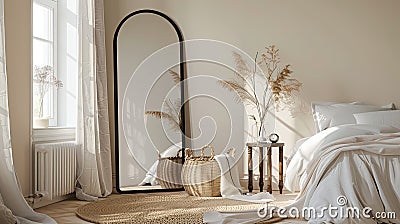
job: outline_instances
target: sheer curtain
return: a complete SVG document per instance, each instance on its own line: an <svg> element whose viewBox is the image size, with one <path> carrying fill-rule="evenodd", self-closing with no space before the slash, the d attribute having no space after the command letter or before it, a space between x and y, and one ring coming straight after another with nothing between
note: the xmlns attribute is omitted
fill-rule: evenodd
<svg viewBox="0 0 400 224"><path fill-rule="evenodd" d="M109 195L112 191L112 174L111 155L109 125L108 110L107 85L107 81L105 59L105 41L104 18L103 0L79 0L79 66L78 89L78 107L77 130L77 142L82 146L80 153L78 153L78 162L77 197L86 200L94 200L91 196L98 197L103 197Z"/></svg>
<svg viewBox="0 0 400 224"><path fill-rule="evenodd" d="M20 223L57 223L52 219L45 215L34 212L32 208L26 202L19 188L17 181L13 164L11 141L10 137L9 120L8 100L6 67L5 48L4 14L4 0L0 0L0 194L4 202L5 206L7 206L18 219Z"/></svg>

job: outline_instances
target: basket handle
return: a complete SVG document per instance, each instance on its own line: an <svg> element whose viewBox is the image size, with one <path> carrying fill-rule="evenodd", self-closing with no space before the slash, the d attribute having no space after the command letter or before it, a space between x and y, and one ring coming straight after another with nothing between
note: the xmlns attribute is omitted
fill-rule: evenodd
<svg viewBox="0 0 400 224"><path fill-rule="evenodd" d="M183 149L182 148L178 150L176 156L177 157L179 157L179 154L183 152ZM157 149L158 159L161 159L162 158L161 155L160 151L158 150Z"/></svg>
<svg viewBox="0 0 400 224"><path fill-rule="evenodd" d="M186 148L185 151L185 157L188 158L192 157L192 150L190 148Z"/></svg>
<svg viewBox="0 0 400 224"><path fill-rule="evenodd" d="M182 148L178 150L176 156L177 157L179 157L180 152L182 156L183 148Z"/></svg>
<svg viewBox="0 0 400 224"><path fill-rule="evenodd" d="M211 156L210 157L211 161L214 157L214 149L213 147L209 145L206 145L202 147L201 150L201 159L203 159L205 155L204 154L205 149L208 149L206 148L210 149Z"/></svg>

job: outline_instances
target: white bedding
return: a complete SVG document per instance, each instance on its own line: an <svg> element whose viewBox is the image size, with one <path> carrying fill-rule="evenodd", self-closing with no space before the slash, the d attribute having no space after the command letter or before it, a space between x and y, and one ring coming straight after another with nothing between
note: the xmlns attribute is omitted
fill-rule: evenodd
<svg viewBox="0 0 400 224"><path fill-rule="evenodd" d="M298 150L292 156L286 172L285 186L290 189L295 189L302 178L300 194L294 203L284 208L280 208L279 213L274 212L274 216L287 216L304 217L311 223L364 223L368 224L385 223L400 223L400 130L389 126L351 124L329 128L307 139L302 139L303 143L299 142ZM254 210L237 213L214 212L214 217L210 223L254 223L263 219L258 216L258 212ZM375 218L379 211L381 216L385 214L387 218ZM364 216L362 212L366 212L372 217ZM302 214L302 210L314 212Z"/></svg>
<svg viewBox="0 0 400 224"><path fill-rule="evenodd" d="M335 142L344 138L362 135L371 135L385 133L389 133L400 132L400 130L389 126L381 125L355 125L352 124L348 125L343 125L326 129L309 138L299 140L300 144L297 143L295 147L294 154L290 158L286 171L286 178L284 183L286 188L287 189L293 192L301 188L301 182L304 178L304 174L306 173L306 168L308 164L315 156L315 154L320 152L324 148L330 145L335 144Z"/></svg>
<svg viewBox="0 0 400 224"><path fill-rule="evenodd" d="M340 208L354 207L361 210L366 207L370 207L373 215L377 212L396 212L396 218L379 220L388 223L400 223L400 130L387 126L357 125L342 125L325 130L311 137L301 144L289 163L286 173L285 186L291 191L300 185L301 192L296 202L286 208L295 207L301 211L304 207L316 209L317 214L321 214L322 208L332 206ZM331 222L336 223L377 223L377 220L362 217L351 219L343 217L330 217L327 211L323 211L324 215L309 217L311 223ZM339 206L337 201L340 196L346 196L347 203L343 206Z"/></svg>

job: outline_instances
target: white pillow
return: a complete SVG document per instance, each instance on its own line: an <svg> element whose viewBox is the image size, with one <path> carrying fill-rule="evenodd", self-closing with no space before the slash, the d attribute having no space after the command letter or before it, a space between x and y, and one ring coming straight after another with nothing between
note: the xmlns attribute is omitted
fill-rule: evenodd
<svg viewBox="0 0 400 224"><path fill-rule="evenodd" d="M354 114L357 124L362 124L383 125L388 125L400 129L400 110L391 110L389 111L380 111L374 112L360 113Z"/></svg>
<svg viewBox="0 0 400 224"><path fill-rule="evenodd" d="M361 104L357 102L348 103L344 103L330 102L321 102L323 101L318 102L314 101L315 102L311 102L311 106L312 112L313 117L316 131L317 133L321 131L319 128L318 123L318 117L316 113L316 106L319 105L327 106L332 105L339 104L346 105L350 105Z"/></svg>
<svg viewBox="0 0 400 224"><path fill-rule="evenodd" d="M369 105L362 105L353 103L349 104L337 103L339 104L317 104L313 105L313 115L316 125L317 133L328 128L344 124L357 124L353 114L358 113L378 111L391 110L395 105L391 104L381 107Z"/></svg>

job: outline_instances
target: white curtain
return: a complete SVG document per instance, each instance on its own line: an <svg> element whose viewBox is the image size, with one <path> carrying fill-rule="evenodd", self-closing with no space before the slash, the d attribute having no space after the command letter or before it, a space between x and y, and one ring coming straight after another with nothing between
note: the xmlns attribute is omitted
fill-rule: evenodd
<svg viewBox="0 0 400 224"><path fill-rule="evenodd" d="M77 135L77 142L82 146L78 158L78 183L77 196L82 189L84 194L96 197L104 197L108 195L112 192L112 174L111 155L108 112L107 83L105 55L105 40L104 17L103 0L79 0L79 57L78 102ZM88 199L87 197L80 199Z"/></svg>
<svg viewBox="0 0 400 224"><path fill-rule="evenodd" d="M8 103L7 82L6 68L5 47L4 13L4 0L0 0L0 195L1 195L5 205L12 211L13 215L17 216L20 223L57 223L52 219L45 215L34 212L32 208L26 202L19 188L17 181L13 164L11 141L10 136Z"/></svg>

